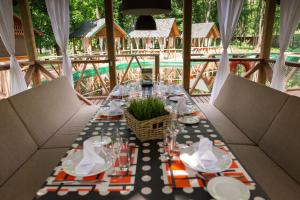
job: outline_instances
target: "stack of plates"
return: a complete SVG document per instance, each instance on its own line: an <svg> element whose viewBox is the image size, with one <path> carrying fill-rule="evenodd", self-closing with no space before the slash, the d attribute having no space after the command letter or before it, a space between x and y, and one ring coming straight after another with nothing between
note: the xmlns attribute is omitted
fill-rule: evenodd
<svg viewBox="0 0 300 200"><path fill-rule="evenodd" d="M216 177L212 179L208 182L207 189L210 195L216 199L219 200L248 200L250 197L250 192L246 185L234 178L221 176L222 177Z"/></svg>

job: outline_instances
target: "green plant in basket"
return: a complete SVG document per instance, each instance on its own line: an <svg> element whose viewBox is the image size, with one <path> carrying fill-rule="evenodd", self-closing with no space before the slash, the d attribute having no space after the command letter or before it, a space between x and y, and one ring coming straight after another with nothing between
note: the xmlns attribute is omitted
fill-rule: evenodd
<svg viewBox="0 0 300 200"><path fill-rule="evenodd" d="M142 99L136 99L131 101L129 107L127 108L128 112L132 115L138 120L140 121L147 120L162 116L169 114L165 109L164 107L164 103L159 99L154 97L148 97L150 98Z"/></svg>

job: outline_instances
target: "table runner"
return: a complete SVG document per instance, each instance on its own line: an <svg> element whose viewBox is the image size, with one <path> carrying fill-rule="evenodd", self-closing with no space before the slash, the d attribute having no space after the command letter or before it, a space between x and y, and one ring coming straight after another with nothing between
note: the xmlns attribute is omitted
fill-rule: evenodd
<svg viewBox="0 0 300 200"><path fill-rule="evenodd" d="M103 183L75 184L68 185L68 190L64 190L65 183L61 183L53 188L53 185L49 184L49 180L60 168L61 163L56 167L37 194L36 199L46 200L63 199L70 199L74 200L87 199L119 199L173 199L179 200L184 199L212 199L205 187L207 183L197 178L193 178L198 182L187 180L190 182L189 185L174 184L172 178L167 178L165 169L167 164L161 156L162 150L162 140L157 140L149 141L141 143L128 128L124 119L112 121L96 119L96 115L87 125L79 135L68 153L73 150L80 147L83 141L92 136L98 135L101 130L108 130L114 127L118 127L122 136L128 138L131 146L136 148L136 163L133 165L136 172L132 174L132 179L126 189L114 191L112 188L106 190L100 185ZM250 189L251 195L251 199L269 199L260 187L247 172L242 165L226 145L221 137L207 119L203 119L203 114L200 123L192 126L185 126L178 136L177 141L181 144L189 144L199 141L200 137L207 137L214 141L214 144L229 152L234 160L230 170L221 173L213 174L208 174L202 173L202 175L208 178L221 175L230 176L238 176L241 181L246 182ZM194 101L187 95L185 95L188 105L195 105ZM110 97L105 103L106 106L110 102ZM179 161L179 166L184 166Z"/></svg>

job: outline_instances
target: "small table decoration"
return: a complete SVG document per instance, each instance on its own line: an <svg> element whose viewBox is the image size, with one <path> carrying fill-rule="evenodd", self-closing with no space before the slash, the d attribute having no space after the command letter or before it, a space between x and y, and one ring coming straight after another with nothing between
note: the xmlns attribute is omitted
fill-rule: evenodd
<svg viewBox="0 0 300 200"><path fill-rule="evenodd" d="M135 134L139 140L143 142L148 140L161 139L163 138L163 132L168 126L170 122L170 116L169 112L165 110L163 102L158 98L152 97L144 99L139 99L131 101L130 105L124 113L128 126Z"/></svg>

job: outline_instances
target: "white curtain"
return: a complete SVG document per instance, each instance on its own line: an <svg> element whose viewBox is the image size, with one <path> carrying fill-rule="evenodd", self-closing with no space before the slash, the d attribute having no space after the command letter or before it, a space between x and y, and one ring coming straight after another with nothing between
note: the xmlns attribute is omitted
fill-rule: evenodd
<svg viewBox="0 0 300 200"><path fill-rule="evenodd" d="M139 49L139 46L140 38L134 38L136 46L136 49Z"/></svg>
<svg viewBox="0 0 300 200"><path fill-rule="evenodd" d="M218 20L219 22L221 39L223 47L223 50L218 69L217 74L215 79L211 96L210 102L212 105L218 95L221 88L223 84L230 72L229 65L229 61L227 49L231 40L233 33L238 21L240 14L242 10L244 0L217 0Z"/></svg>
<svg viewBox="0 0 300 200"><path fill-rule="evenodd" d="M99 43L100 51L103 51L103 44L104 38L103 37L99 37Z"/></svg>
<svg viewBox="0 0 300 200"><path fill-rule="evenodd" d="M55 37L55 39L62 52L63 56L63 70L64 74L68 79L71 85L74 87L73 79L72 74L72 66L71 61L67 53L67 50L69 38L69 0L46 0L46 4L52 27L53 32Z"/></svg>
<svg viewBox="0 0 300 200"><path fill-rule="evenodd" d="M283 91L285 87L284 85L285 75L284 68L285 70L285 56L284 54L287 48L288 48L289 42L293 33L294 33L297 27L298 23L300 19L300 1L298 0L283 0L285 1L280 1L280 33L279 37L280 51L279 57L276 62L273 69L273 75L272 80L271 87L278 90Z"/></svg>
<svg viewBox="0 0 300 200"><path fill-rule="evenodd" d="M120 49L121 45L121 41L120 37L116 37L115 39L116 49Z"/></svg>
<svg viewBox="0 0 300 200"><path fill-rule="evenodd" d="M173 37L169 37L169 47L172 48L173 48L174 38Z"/></svg>
<svg viewBox="0 0 300 200"><path fill-rule="evenodd" d="M164 38L159 38L158 40L160 48L160 49L164 49Z"/></svg>
<svg viewBox="0 0 300 200"><path fill-rule="evenodd" d="M18 62L15 56L15 37L14 30L13 11L12 0L0 0L0 35L3 43L6 49L10 56L10 94L13 95L23 91L27 89L27 85L24 78L24 75Z"/></svg>

